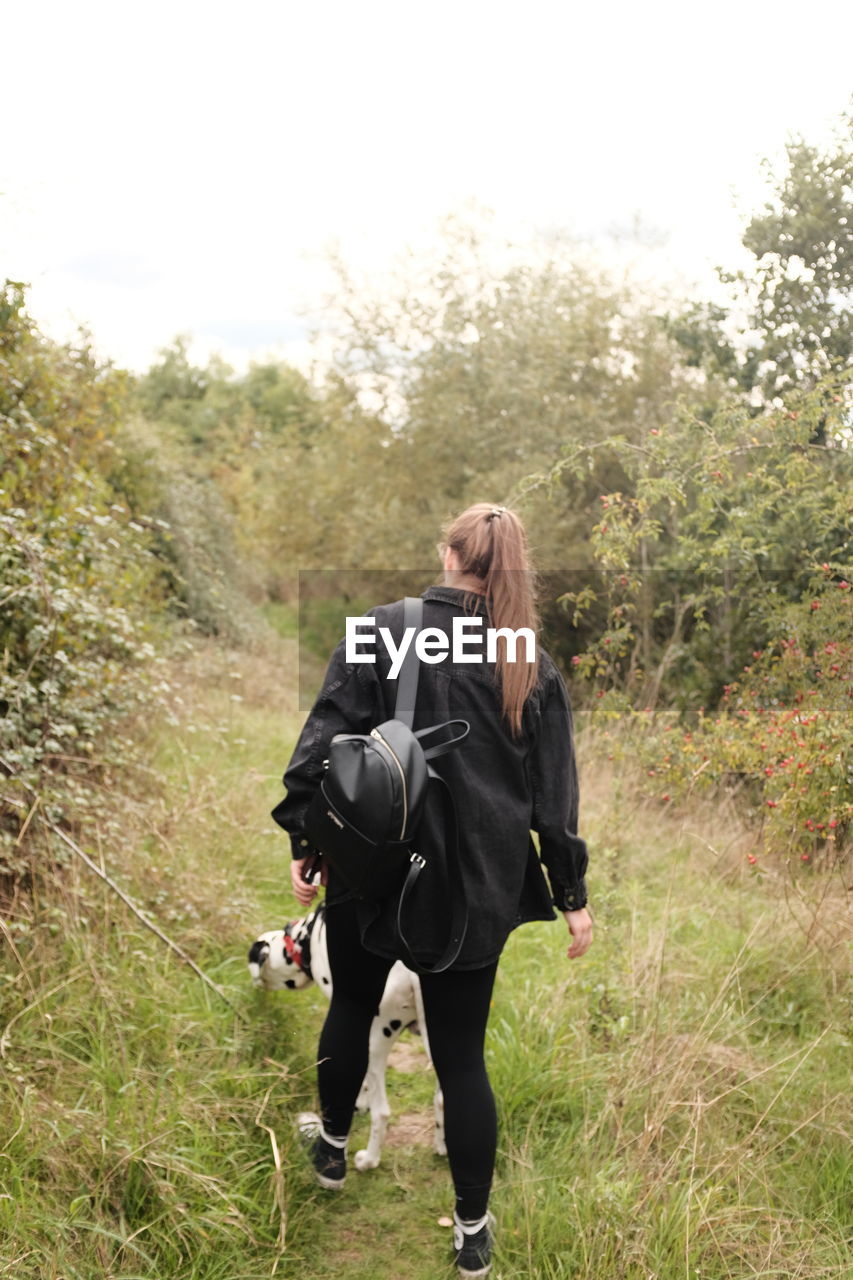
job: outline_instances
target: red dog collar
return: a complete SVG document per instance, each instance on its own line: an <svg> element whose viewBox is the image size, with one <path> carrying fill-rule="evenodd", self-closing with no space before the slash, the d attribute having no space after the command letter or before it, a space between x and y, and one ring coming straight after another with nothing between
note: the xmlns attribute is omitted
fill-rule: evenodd
<svg viewBox="0 0 853 1280"><path fill-rule="evenodd" d="M289 933L285 931L284 938L284 949L286 953L290 958L297 968L302 969L302 948L297 944Z"/></svg>

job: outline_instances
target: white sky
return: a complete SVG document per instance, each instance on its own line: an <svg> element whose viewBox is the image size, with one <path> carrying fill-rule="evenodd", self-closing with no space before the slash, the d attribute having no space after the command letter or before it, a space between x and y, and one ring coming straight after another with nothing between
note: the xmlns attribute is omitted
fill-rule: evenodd
<svg viewBox="0 0 853 1280"><path fill-rule="evenodd" d="M31 283L30 310L44 328L62 338L78 320L91 328L101 352L140 369L179 331L192 332L200 358L216 348L240 366L252 353L303 357L304 307L317 308L328 281L322 253L335 238L350 261L377 279L403 245L429 248L442 217L471 203L494 210L495 228L517 234L554 226L597 237L639 218L667 238L649 261L662 276L676 272L703 289L712 288L712 264L737 265L741 221L762 199L759 159L780 155L790 132L823 141L851 99L853 6L833 0L741 0L699 5L658 0L604 5L486 0L297 0L122 2L0 2L4 116L0 155L0 274Z"/></svg>

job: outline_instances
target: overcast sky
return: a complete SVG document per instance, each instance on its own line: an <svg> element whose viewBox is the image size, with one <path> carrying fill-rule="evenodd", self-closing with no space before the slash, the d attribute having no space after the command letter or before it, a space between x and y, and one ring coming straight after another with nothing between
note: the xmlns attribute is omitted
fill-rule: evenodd
<svg viewBox="0 0 853 1280"><path fill-rule="evenodd" d="M472 204L494 210L494 227L520 236L555 227L596 238L639 219L666 240L654 253L654 268L710 289L713 263L736 264L742 217L762 199L759 158L780 155L791 131L821 142L851 100L852 5L827 0L759 2L578 4L489 0L335 0L94 2L8 4L2 16L4 121L0 149L0 274L31 283L30 310L46 330L63 337L77 321L88 324L103 355L140 369L179 331L194 334L199 357L218 349L235 363L273 352L300 359L306 325L299 312L318 305L328 278L322 255L334 239L351 262L377 278L406 243L426 252L443 216Z"/></svg>

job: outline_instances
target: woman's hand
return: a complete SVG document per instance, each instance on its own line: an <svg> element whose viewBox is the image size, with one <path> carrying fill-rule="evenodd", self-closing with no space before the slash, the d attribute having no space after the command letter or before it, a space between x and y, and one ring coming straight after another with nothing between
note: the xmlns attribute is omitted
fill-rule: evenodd
<svg viewBox="0 0 853 1280"><path fill-rule="evenodd" d="M302 878L308 858L298 859L291 859L291 877L293 892L301 906L308 906L318 892L317 886L307 882ZM321 862L320 866L321 878L321 884L325 885L327 881L327 869L325 863Z"/></svg>
<svg viewBox="0 0 853 1280"><path fill-rule="evenodd" d="M567 911L563 913L573 940L567 951L568 958L572 959L577 958L585 953L592 941L592 919L586 907L577 910Z"/></svg>

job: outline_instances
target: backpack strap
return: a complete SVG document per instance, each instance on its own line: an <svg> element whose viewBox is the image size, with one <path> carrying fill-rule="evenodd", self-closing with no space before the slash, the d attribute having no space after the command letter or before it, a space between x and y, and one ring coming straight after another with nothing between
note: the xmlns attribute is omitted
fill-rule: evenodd
<svg viewBox="0 0 853 1280"><path fill-rule="evenodd" d="M451 903L451 917L446 947L433 965L419 963L413 955L403 928L404 909L426 861L416 851L411 854L410 867L398 902L397 917L397 933L405 953L405 963L419 973L441 973L452 965L460 953L467 931L469 914L459 854L458 820L454 798L450 787L432 766L428 765L429 779L440 786L444 804L449 899Z"/></svg>
<svg viewBox="0 0 853 1280"><path fill-rule="evenodd" d="M447 944L438 960L431 966L420 964L415 960L403 929L403 915L411 894L426 863L421 855L413 851L410 857L410 866L398 901L397 914L397 933L409 964L417 971L424 973L441 973L453 963L461 951L468 925L468 909L459 855L458 820L454 798L449 786L431 765L427 763L429 781L440 787L443 799L449 891L452 908ZM410 727L413 725L420 664L413 642L407 650L398 678L394 717ZM454 720L417 731L414 736L420 739L440 729L462 726L462 732L423 750L427 761L452 749L468 734L470 726L465 720ZM415 627L415 639L423 626L423 600L418 597L406 597L404 601L404 629Z"/></svg>
<svg viewBox="0 0 853 1280"><path fill-rule="evenodd" d="M470 723L463 719L458 718L415 731L413 736L419 740L440 730L445 730L457 725L462 726L462 731L432 746L424 748L424 757L428 760L435 758L448 752L457 746L468 734L470 730Z"/></svg>
<svg viewBox="0 0 853 1280"><path fill-rule="evenodd" d="M407 650L397 680L397 685L394 717L411 728L413 724L420 666L415 647L414 641ZM410 627L415 627L415 640L422 627L423 615L423 600L418 597L404 597L404 632Z"/></svg>

